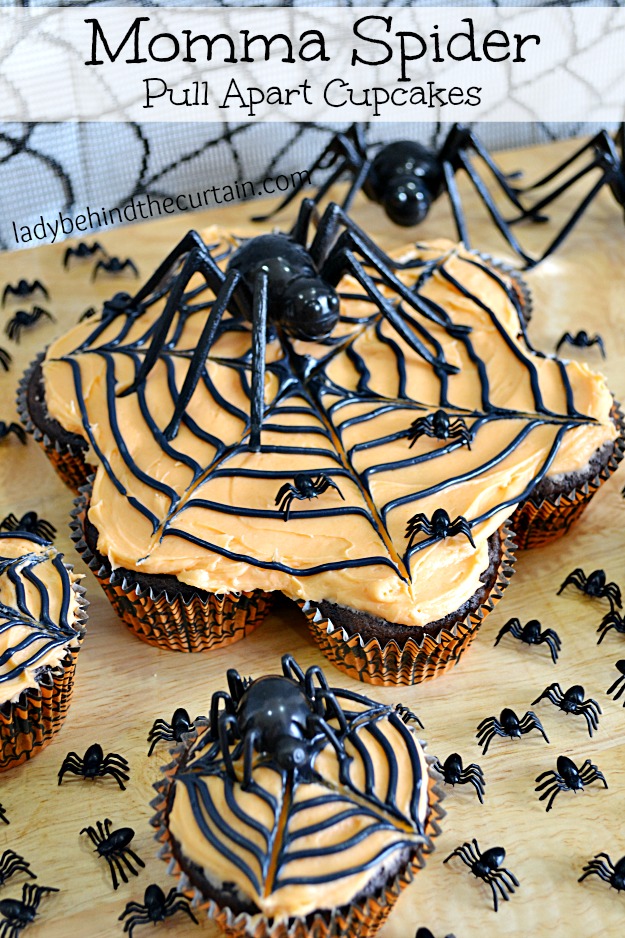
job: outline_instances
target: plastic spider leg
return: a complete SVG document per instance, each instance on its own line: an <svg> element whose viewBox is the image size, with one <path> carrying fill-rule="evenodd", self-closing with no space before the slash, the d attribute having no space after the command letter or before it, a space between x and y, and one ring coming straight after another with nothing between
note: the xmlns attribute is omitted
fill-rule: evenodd
<svg viewBox="0 0 625 938"><path fill-rule="evenodd" d="M463 861L468 867L472 867L474 863L479 862L479 847L477 854L471 844L467 842L455 848L445 859L442 863L446 863L454 857L457 857Z"/></svg>
<svg viewBox="0 0 625 938"><path fill-rule="evenodd" d="M86 833L90 840L95 846L97 850L100 844L105 838L103 831L101 831L99 837L93 827L89 826L90 827L83 828L80 832L80 834ZM99 821L98 824L101 830L101 824Z"/></svg>
<svg viewBox="0 0 625 938"><path fill-rule="evenodd" d="M172 916L178 912L181 911L185 912L195 924L199 924L199 922L193 913L193 912L185 900L187 897L180 897L180 899L167 908L165 913L166 917Z"/></svg>
<svg viewBox="0 0 625 938"><path fill-rule="evenodd" d="M278 510L283 513L285 522L289 521L290 512L293 500L298 496L289 488L289 490L285 492L284 496L278 506Z"/></svg>
<svg viewBox="0 0 625 938"><path fill-rule="evenodd" d="M238 733L238 725L235 717L227 713L221 713L218 722L218 732L220 748L226 771L230 778L235 781L237 777L235 771L229 747L229 730L232 726L235 732L235 738Z"/></svg>
<svg viewBox="0 0 625 938"><path fill-rule="evenodd" d="M546 742L549 743L549 740L543 727L540 721L532 711L528 711L526 715L521 720L519 724L522 734L527 734L533 729L537 729L542 735Z"/></svg>
<svg viewBox="0 0 625 938"><path fill-rule="evenodd" d="M9 371L10 364L12 360L12 357L8 351L0 347L0 364L4 369L5 371Z"/></svg>
<svg viewBox="0 0 625 938"><path fill-rule="evenodd" d="M443 145L440 155L441 160L448 160L453 164L455 158L460 160L460 165L466 169L465 164L466 157L465 150L470 146L485 163L506 196L519 210L525 211L524 207L520 201L516 190L509 185L508 178L518 178L519 174L506 175L495 162L486 148L470 128L460 125L454 125Z"/></svg>
<svg viewBox="0 0 625 938"><path fill-rule="evenodd" d="M336 753L339 766L339 779L342 784L349 785L348 767L352 761L352 757L347 754L343 745L324 718L316 714L310 714L309 721L314 730L322 735L330 742Z"/></svg>
<svg viewBox="0 0 625 938"><path fill-rule="evenodd" d="M543 636L541 641L548 645L553 663L557 663L558 653L561 646L555 642L553 636Z"/></svg>
<svg viewBox="0 0 625 938"><path fill-rule="evenodd" d="M462 780L471 784L475 790L479 801L482 805L484 801L485 786L483 776L474 775L467 772L467 778Z"/></svg>
<svg viewBox="0 0 625 938"><path fill-rule="evenodd" d="M362 188L370 171L372 162L370 159L365 159L359 169L341 205L342 209L347 213L350 209L355 197Z"/></svg>
<svg viewBox="0 0 625 938"><path fill-rule="evenodd" d="M589 784L595 781L603 782L604 788L608 789L608 784L602 772L588 758L581 767L579 771L579 775L584 785L585 784Z"/></svg>
<svg viewBox="0 0 625 938"><path fill-rule="evenodd" d="M143 924L149 924L152 920L149 916L137 914L129 918L124 925L123 931L128 933L129 938L132 938L134 928Z"/></svg>
<svg viewBox="0 0 625 938"><path fill-rule="evenodd" d="M122 852L120 858L126 865L131 874L136 876L139 875L137 870L130 861L132 859L140 869L145 867L145 862L129 847L125 847Z"/></svg>
<svg viewBox="0 0 625 938"><path fill-rule="evenodd" d="M608 154L615 160L615 165L618 165L618 157L613 144L605 130L602 130L579 148L568 158L547 174L530 184L522 188L521 192L528 192L540 188L555 179L581 156L588 151L594 151L595 155ZM564 189L559 188L556 192L549 194L546 201L540 204L539 208L553 201ZM594 161L591 168L595 168L598 163ZM572 184L570 179L565 185L567 187ZM582 172L582 174L588 171L588 166ZM579 173L574 179L580 178Z"/></svg>
<svg viewBox="0 0 625 938"><path fill-rule="evenodd" d="M621 674L610 686L606 692L609 695L615 692L613 700L617 700L622 696L625 691L625 659L620 659L615 665L617 669Z"/></svg>
<svg viewBox="0 0 625 938"><path fill-rule="evenodd" d="M103 766L97 776L101 777L108 773L117 783L121 790L126 790L124 783L124 781L128 781L129 775L114 766L107 767Z"/></svg>
<svg viewBox="0 0 625 938"><path fill-rule="evenodd" d="M210 706L209 723L209 735L211 739L216 740L219 738L219 722L222 715L230 715L234 717L236 713L236 708L230 695L224 691L218 691L213 693ZM225 710L219 711L220 701L224 701Z"/></svg>
<svg viewBox="0 0 625 938"><path fill-rule="evenodd" d="M497 889L499 890L504 900L508 902L509 897L493 873L488 873L483 878L484 882L490 886L493 898L494 910L496 913L498 910L498 900Z"/></svg>
<svg viewBox="0 0 625 938"><path fill-rule="evenodd" d="M240 787L244 790L249 790L253 783L252 773L254 752L260 740L260 731L256 729L251 729L244 739L243 762L243 780Z"/></svg>
<svg viewBox="0 0 625 938"><path fill-rule="evenodd" d="M483 746L482 755L486 754L492 740L497 736L503 737L507 735L501 727L493 726L488 730L481 733L481 738L478 738L478 745Z"/></svg>
<svg viewBox="0 0 625 938"><path fill-rule="evenodd" d="M346 717L332 690L326 688L319 691L317 696L326 704L326 712L321 718L326 720L336 718L339 724L341 733L348 733L348 726Z"/></svg>
<svg viewBox="0 0 625 938"><path fill-rule="evenodd" d="M266 271L261 270L256 277L254 285L252 331L252 369L249 449L253 452L261 452L261 429L264 411L265 367L266 342L268 309L268 275Z"/></svg>
<svg viewBox="0 0 625 938"><path fill-rule="evenodd" d="M590 875L594 874L598 876L603 880L611 885L611 882L613 871L611 872L607 869L605 864L596 861L596 859L591 861L586 865L584 874L577 881L581 882Z"/></svg>

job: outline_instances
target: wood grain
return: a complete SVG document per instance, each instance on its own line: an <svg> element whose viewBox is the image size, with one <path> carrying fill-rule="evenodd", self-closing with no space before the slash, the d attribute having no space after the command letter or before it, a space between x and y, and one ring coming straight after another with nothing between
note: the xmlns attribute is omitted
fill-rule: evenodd
<svg viewBox="0 0 625 938"><path fill-rule="evenodd" d="M602 568L624 587L625 503L620 495L625 475L622 470L601 489L576 529L565 540L521 556L511 587L456 670L416 688L370 690L376 698L391 703L400 700L421 714L429 750L443 759L454 750L484 766L487 799L482 807L469 787L449 789L443 833L426 868L404 895L382 934L383 938L408 938L423 924L436 935L524 938L531 935L614 935L622 931L625 898L595 878L576 884L584 863L598 851L607 851L615 862L625 853L625 708L604 693L618 675L613 663L625 655L625 639L612 630L598 648L595 631L608 606L571 590L557 598L557 586L573 567ZM146 737L155 716L170 718L175 706L185 706L192 714L206 713L212 692L223 686L225 668L235 666L245 675L276 671L281 653L291 651L303 667L325 661L312 643L300 612L285 601L254 635L229 649L201 655L168 654L139 642L118 621L92 575L85 579L91 604L88 635L79 660L74 700L66 723L57 740L31 763L1 776L0 797L11 823L0 830L0 849L15 848L31 862L41 883L63 890L41 901L40 918L27 930L32 938L122 935L118 917L129 899L141 901L148 883L170 884L149 827L151 788L168 753L162 745L148 761ZM580 354L592 367L603 368L617 397L625 395L625 229L621 210L605 190L558 254L527 276L537 299L529 336L537 348L550 352L564 330L600 331L609 354L604 364L595 348ZM41 321L16 345L3 335L0 343L15 355L11 372L0 374L1 420L14 419L13 391L23 369L40 349L75 322L80 313L120 289L132 291L136 282L128 276L90 281L92 262L72 261L68 272L61 266L66 244L0 256L0 287L23 276L41 279L49 286L56 323ZM0 444L0 518L34 509L58 526L57 545L82 569L69 539L67 524L72 498L31 438L25 448L11 437ZM557 679L564 689L579 682L604 708L598 733L589 740L583 718L568 716L545 701L536 708L551 741L548 746L536 732L517 741L495 739L483 759L474 737L479 721L509 705L523 714L544 687ZM259 231L246 221L251 205L164 220L98 234L98 239L121 258L132 255L144 278L188 227L220 222L242 234ZM140 876L113 893L107 868L79 829L104 818L136 828L135 849L147 864ZM475 880L458 860L442 865L453 847L476 836L482 848L504 845L507 865L522 883L517 893L494 914L489 889ZM581 794L560 793L548 815L534 792L536 775L554 766L561 752L579 762L590 757L605 774L610 790L594 785ZM59 789L55 776L68 750L81 753L94 741L129 758L132 778L125 793L110 779L87 783L68 776ZM492 643L503 622L514 615L557 629L564 645L555 668L545 646L530 648L507 638L495 649ZM530 180L571 150L571 143L501 154L501 163L510 170L522 167ZM406 233L389 225L379 208L360 201L353 214L386 247L406 242ZM505 256L507 252L471 193L465 203L475 246ZM544 243L577 201L573 192L553 213L553 226L523 229L522 238L534 250ZM455 235L444 197L419 231L419 239ZM178 917L158 927L161 934L215 936L215 926ZM357 686L327 664L330 680L341 686ZM14 311L30 304L9 302L2 313L2 329ZM2 898L21 894L21 881L12 880L2 891Z"/></svg>

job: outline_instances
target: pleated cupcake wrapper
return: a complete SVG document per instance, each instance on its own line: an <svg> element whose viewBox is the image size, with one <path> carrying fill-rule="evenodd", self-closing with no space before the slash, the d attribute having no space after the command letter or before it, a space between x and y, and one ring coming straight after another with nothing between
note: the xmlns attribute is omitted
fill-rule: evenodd
<svg viewBox="0 0 625 938"><path fill-rule="evenodd" d="M74 627L79 634L74 643L68 646L67 653L57 666L45 670L37 687L24 690L14 702L9 701L0 706L0 771L11 769L31 759L49 743L60 729L69 708L72 695L76 661L85 632L84 625L88 603L85 597L85 589L77 581L72 586L78 602ZM64 564L69 571L73 569L71 564Z"/></svg>
<svg viewBox="0 0 625 938"><path fill-rule="evenodd" d="M41 352L26 370L18 385L17 397L16 401L19 418L27 432L31 434L44 451L51 464L64 483L77 494L89 477L94 468L85 462L85 452L84 448L67 443L62 443L52 439L33 422L28 405L28 390L33 374L45 357L45 352Z"/></svg>
<svg viewBox="0 0 625 938"><path fill-rule="evenodd" d="M177 887L190 901L195 910L202 911L219 926L228 938L373 938L385 923L403 889L411 883L419 869L425 865L423 857L433 851L432 839L441 833L439 822L446 815L441 803L445 795L431 772L427 773L430 812L426 825L426 842L415 850L415 855L402 871L391 878L370 897L330 910L320 911L306 916L279 920L266 918L261 914L237 913L202 894L182 868L174 853L172 839L167 827L168 806L170 789L181 760L197 738L199 729L208 725L206 720L204 725L186 736L184 741L171 750L173 760L163 768L164 778L153 785L158 795L151 803L156 812L151 821L156 830L155 838L161 845L158 856L168 863L167 872L178 879ZM435 759L425 754L428 767Z"/></svg>
<svg viewBox="0 0 625 938"><path fill-rule="evenodd" d="M143 588L130 571L120 572L112 568L107 559L93 554L84 537L84 523L91 495L91 482L81 488L72 513L71 530L76 549L99 581L118 616L139 639L160 649L187 652L205 651L231 644L244 638L260 625L271 608L272 594L259 590L237 593L209 594L208 600L198 594L187 600L169 588Z"/></svg>
<svg viewBox="0 0 625 938"><path fill-rule="evenodd" d="M614 472L623 458L625 451L625 417L619 405L615 400L611 414L620 432L614 443L614 449L605 467L591 479L585 482L579 487L553 497L547 497L537 504L530 498L518 508L512 518L518 550L543 546L564 535L581 516L591 499L598 489Z"/></svg>
<svg viewBox="0 0 625 938"><path fill-rule="evenodd" d="M448 629L444 627L436 636L425 634L419 639L409 637L402 644L393 639L384 644L375 638L366 640L358 633L349 634L343 627L334 624L330 618L324 616L313 602L297 601L308 620L313 637L326 657L338 668L356 680L379 685L412 685L437 676L454 666L472 642L483 620L500 599L514 572L514 557L515 537L511 524L507 521L500 530L502 554L494 585L488 597L476 609Z"/></svg>

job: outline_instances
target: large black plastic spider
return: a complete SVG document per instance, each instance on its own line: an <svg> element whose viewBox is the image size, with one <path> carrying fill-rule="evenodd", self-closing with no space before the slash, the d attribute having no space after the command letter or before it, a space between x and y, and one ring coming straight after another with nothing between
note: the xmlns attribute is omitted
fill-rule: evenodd
<svg viewBox="0 0 625 938"><path fill-rule="evenodd" d="M557 343L555 350L556 354L559 352L561 346L566 343L578 348L588 348L598 344L602 356L605 360L606 355L605 348L602 338L598 333L591 337L585 330L580 330L574 335L568 331L564 333Z"/></svg>
<svg viewBox="0 0 625 938"><path fill-rule="evenodd" d="M447 863L452 857L457 856L469 867L473 875L490 885L493 897L494 911L498 911L498 900L497 889L505 901L509 900L509 893L515 893L515 887L519 887L520 883L512 873L501 865L505 859L505 850L501 847L493 847L481 853L477 840L473 838L471 843L466 842L454 849L443 862Z"/></svg>
<svg viewBox="0 0 625 938"><path fill-rule="evenodd" d="M622 609L622 598L619 586L613 582L606 582L607 578L604 570L600 569L591 572L587 578L582 568L575 568L563 581L558 591L557 595L561 594L568 585L572 585L591 598L607 598L613 611L615 606Z"/></svg>
<svg viewBox="0 0 625 938"><path fill-rule="evenodd" d="M621 634L625 634L625 617L619 614L616 610L612 610L603 618L597 631L597 633L601 633L599 638L597 644L601 644L605 636L610 629L613 629Z"/></svg>
<svg viewBox="0 0 625 938"><path fill-rule="evenodd" d="M127 760L119 754L111 753L104 756L103 749L97 742L88 747L82 759L76 752L69 752L64 759L58 774L58 785L60 785L66 772L87 779L95 779L109 775L113 777L121 789L125 790L124 782L129 778L127 771L129 767Z"/></svg>
<svg viewBox="0 0 625 938"><path fill-rule="evenodd" d="M7 372L9 371L11 362L12 362L12 357L8 351L0 346L0 366Z"/></svg>
<svg viewBox="0 0 625 938"><path fill-rule="evenodd" d="M199 924L190 907L188 897L178 892L176 886L172 887L166 897L159 885L152 883L146 887L143 904L133 901L128 902L118 919L120 921L129 916L124 924L123 931L128 933L129 938L132 938L134 928L140 925L160 922L180 911L185 912L195 924Z"/></svg>
<svg viewBox="0 0 625 938"><path fill-rule="evenodd" d="M24 428L19 424L15 422L6 423L5 421L0 421L0 440L7 438L10 433L13 433L20 441L24 446L28 442Z"/></svg>
<svg viewBox="0 0 625 938"><path fill-rule="evenodd" d="M321 472L314 477L306 473L298 473L293 478L293 483L286 483L281 486L275 497L275 503L279 511L283 513L285 522L288 521L293 500L313 499L324 493L330 487L334 488L344 501L344 497L338 486L326 473Z"/></svg>
<svg viewBox="0 0 625 938"><path fill-rule="evenodd" d="M541 694L531 703L532 707L545 697L565 713L575 715L582 714L586 720L589 736L592 737L593 731L598 728L599 716L602 712L601 708L597 701L591 698L584 700L584 688L580 685L572 685L564 694L559 683L554 682L543 690Z"/></svg>
<svg viewBox="0 0 625 938"><path fill-rule="evenodd" d="M189 714L185 708L177 708L174 712L170 723L161 718L157 718L154 722L149 732L147 739L150 744L147 757L151 756L156 744L160 741L170 741L181 742L184 734L190 732L195 728L195 724L190 718Z"/></svg>
<svg viewBox="0 0 625 938"><path fill-rule="evenodd" d="M29 281L25 279L20 279L16 285L8 284L4 287L2 298L2 306L4 307L8 296L13 296L19 299L23 299L29 297L35 292L40 291L46 299L49 299L49 293L45 286L39 280Z"/></svg>
<svg viewBox="0 0 625 938"><path fill-rule="evenodd" d="M486 718L478 725L476 735L478 740L478 744L484 747L482 751L483 756L487 752L491 741L497 735L502 737L519 738L535 729L539 731L548 744L548 738L537 716L531 711L527 711L520 721L515 712L508 708L504 708L501 712L499 719L493 716Z"/></svg>
<svg viewBox="0 0 625 938"><path fill-rule="evenodd" d="M74 257L80 260L93 257L94 254L99 252L107 257L108 253L99 242L94 242L90 245L85 242L80 242L74 247L68 247L64 253L63 262L63 267L67 269L71 258Z"/></svg>
<svg viewBox="0 0 625 938"><path fill-rule="evenodd" d="M137 876L139 871L131 864L131 859L142 869L146 864L129 846L135 834L133 828L125 827L112 830L112 821L107 818L102 822L96 821L97 831L92 825L81 829L80 834L86 833L93 843L99 856L105 859L111 872L113 888L116 889L120 886L117 873L124 883L128 882L128 875L121 861L132 875Z"/></svg>
<svg viewBox="0 0 625 938"><path fill-rule="evenodd" d="M613 888L619 891L625 890L625 855L614 865L606 852L600 852L583 867L583 875L579 878L578 882L582 882L587 877L594 874L609 884Z"/></svg>
<svg viewBox="0 0 625 938"><path fill-rule="evenodd" d="M433 762L431 767L442 775L446 783L452 785L469 783L473 785L477 794L479 800L483 805L483 800L485 784L484 775L481 768L478 764L474 763L469 764L465 769L463 766L461 755L455 752L450 754L442 765L438 758Z"/></svg>
<svg viewBox="0 0 625 938"><path fill-rule="evenodd" d="M613 699L616 701L622 696L625 691L625 659L620 659L615 664L615 666L620 673L620 677L616 679L606 692L608 695L614 693ZM623 705L625 708L625 700Z"/></svg>
<svg viewBox="0 0 625 938"><path fill-rule="evenodd" d="M554 664L557 662L558 654L561 648L561 641L556 631L550 628L542 632L540 622L534 619L529 620L523 627L517 617L513 617L505 623L499 632L494 643L495 647L504 635L510 633L512 637L528 645L547 644Z"/></svg>
<svg viewBox="0 0 625 938"><path fill-rule="evenodd" d="M254 221L265 221L273 217L295 199L316 170L333 169L313 198L313 203L318 204L343 173L352 175L352 183L342 203L342 208L347 212L360 189L372 201L382 206L386 214L395 224L406 227L416 225L424 220L432 203L446 190L460 240L469 247L469 235L455 178L456 173L461 169L465 171L497 228L510 246L528 265L534 263L523 250L470 159L471 153L476 153L486 164L501 191L522 216L538 221L542 220L537 212L528 213L520 201L517 191L509 185L508 179L470 128L459 124L454 124L438 152L416 141L400 140L384 145L373 157L369 156L364 130L360 124L352 124L347 131L337 133L301 179L277 207L269 215L255 217Z"/></svg>
<svg viewBox="0 0 625 938"><path fill-rule="evenodd" d="M35 305L29 313L27 310L18 310L12 318L8 322L5 328L5 332L11 340L19 343L22 331L33 326L43 317L47 317L50 321L54 322L55 318L49 311L39 306Z"/></svg>
<svg viewBox="0 0 625 938"><path fill-rule="evenodd" d="M216 297L192 358L171 419L164 431L165 438L171 441L176 435L188 404L201 377L205 361L226 310L252 323L252 360L250 450L260 452L260 436L264 405L265 350L268 324L272 323L294 338L310 341L322 340L331 333L339 319L339 298L335 288L344 275L352 274L371 301L412 349L431 365L436 375L456 373L457 368L446 361L440 347L433 353L398 312L395 303L382 293L381 285L391 289L409 306L418 310L430 321L444 324L449 333L459 336L467 335L467 327L454 325L444 311L432 308L414 291L406 287L394 274L393 268L400 266L383 253L337 204L330 204L320 219L312 242L307 246L309 228L316 209L312 200L303 200L295 226L290 233L263 234L245 241L231 254L225 272L220 269L208 248L196 232L189 232L161 265L135 297L126 301L128 306L140 302L162 283L176 268L180 267L161 316L154 330L152 341L134 381L122 394L134 393L149 374L166 343L170 328L191 277L199 271Z"/></svg>
<svg viewBox="0 0 625 938"><path fill-rule="evenodd" d="M410 449L422 435L441 440L454 439L458 438L462 445L467 445L471 449L472 434L461 417L451 421L447 411L440 409L426 416L415 419L406 432L406 436L410 439Z"/></svg>
<svg viewBox="0 0 625 938"><path fill-rule="evenodd" d="M11 849L5 850L0 858L0 886L4 885L8 879L17 873L23 872L33 879L37 878L30 868L30 864L20 855Z"/></svg>
<svg viewBox="0 0 625 938"><path fill-rule="evenodd" d="M434 541L461 534L465 535L474 549L475 545L471 532L471 523L461 515L452 521L445 509L437 508L430 519L422 512L416 514L408 520L405 536L408 540L408 551L413 547L415 537L421 530Z"/></svg>
<svg viewBox="0 0 625 938"><path fill-rule="evenodd" d="M574 791L583 790L584 786L595 781L603 781L605 788L609 788L605 778L597 766L587 759L579 769L572 760L563 754L557 757L556 770L549 770L542 773L535 779L537 785L534 791L543 793L538 797L541 802L549 798L546 809L547 813L552 807L555 798L560 791Z"/></svg>
<svg viewBox="0 0 625 938"><path fill-rule="evenodd" d="M24 532L38 536L51 541L53 540L56 534L56 529L51 523L44 519L38 517L37 513L33 511L29 511L19 519L12 513L5 517L0 524L0 530L20 532Z"/></svg>
<svg viewBox="0 0 625 938"><path fill-rule="evenodd" d="M42 897L46 894L58 892L58 888L41 886L34 884L24 883L21 900L8 898L0 900L0 914L2 918L0 922L0 938L18 938L22 930L35 920Z"/></svg>
<svg viewBox="0 0 625 938"><path fill-rule="evenodd" d="M135 264L131 258L127 258L123 261L117 257L106 257L108 258L98 260L93 269L91 280L95 280L99 271L103 270L108 273L116 275L124 272L129 267L136 277L139 277L139 272Z"/></svg>

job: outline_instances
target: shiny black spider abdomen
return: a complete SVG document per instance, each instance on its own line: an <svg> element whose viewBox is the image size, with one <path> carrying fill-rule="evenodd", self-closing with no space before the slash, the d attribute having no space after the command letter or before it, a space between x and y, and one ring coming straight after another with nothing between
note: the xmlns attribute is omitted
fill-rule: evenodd
<svg viewBox="0 0 625 938"><path fill-rule="evenodd" d="M112 821L107 818L102 822L97 820L96 827L90 826L83 828L80 833L86 833L94 845L98 855L106 860L111 873L113 888L117 889L119 885L118 875L125 884L129 881L127 871L136 876L139 872L133 865L132 861L140 867L144 867L145 863L129 846L134 837L135 832L132 828L126 827L112 830Z"/></svg>
<svg viewBox="0 0 625 938"><path fill-rule="evenodd" d="M152 755L153 750L159 741L181 742L184 734L190 732L195 728L195 724L191 719L188 712L185 708L177 708L172 715L171 724L161 718L157 718L154 722L149 732L147 740L150 744L148 752L148 757Z"/></svg>
<svg viewBox="0 0 625 938"><path fill-rule="evenodd" d="M481 852L477 841L474 837L471 842L466 842L457 847L443 862L446 863L455 856L459 857L465 865L469 867L472 874L489 885L493 896L494 910L498 910L498 894L506 901L510 900L508 893L514 893L516 887L520 885L513 873L501 866L505 859L505 852L504 848L497 846Z"/></svg>
<svg viewBox="0 0 625 938"><path fill-rule="evenodd" d="M0 900L0 914L2 918L0 922L0 935L4 938L17 938L20 932L36 918L41 898L46 894L60 891L55 887L44 887L34 884L24 883L21 900L10 898Z"/></svg>
<svg viewBox="0 0 625 938"><path fill-rule="evenodd" d="M81 776L84 780L100 778L109 775L114 778L121 790L125 790L124 782L129 778L127 771L129 767L126 759L117 753L110 753L105 756L102 747L97 742L88 747L82 759L76 752L71 752L65 757L58 774L58 785L61 785L65 773L69 772L74 775Z"/></svg>
<svg viewBox="0 0 625 938"><path fill-rule="evenodd" d="M363 187L363 192L374 203L382 205L387 215L395 224L406 227L416 225L424 220L431 205L441 193L444 182L444 175L441 163L434 151L416 141L400 140L384 146L374 157Z"/></svg>
<svg viewBox="0 0 625 938"><path fill-rule="evenodd" d="M244 693L237 709L237 715L242 735L255 732L259 751L272 752L280 766L287 771L304 763L308 755L306 742L309 719L314 713L313 706L299 686L287 677L269 675L255 680Z"/></svg>

